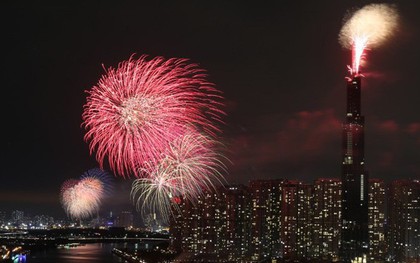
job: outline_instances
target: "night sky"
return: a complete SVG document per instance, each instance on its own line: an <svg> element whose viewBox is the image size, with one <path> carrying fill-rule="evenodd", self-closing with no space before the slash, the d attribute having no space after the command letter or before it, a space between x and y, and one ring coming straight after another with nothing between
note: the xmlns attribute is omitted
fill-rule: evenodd
<svg viewBox="0 0 420 263"><path fill-rule="evenodd" d="M231 161L226 178L229 183L247 183L252 179L284 178L301 180L308 183L319 177L341 177L341 126L345 116L345 77L348 73L346 66L351 63L351 52L342 48L337 39L346 12L373 1L255 1L248 3L241 1L136 1L112 4L93 1L83 4L65 4L57 2L50 4L3 4L1 9L2 55L2 126L0 210L20 209L33 214L44 213L64 217L65 213L59 203L59 192L61 185L66 179L77 178L87 170L98 166L94 157L90 156L87 142L83 141L82 113L87 94L84 92L94 86L104 72L103 67L113 67L133 54L155 56L187 58L207 71L209 78L226 97L226 115L222 138L228 149L227 156ZM398 32L385 44L367 52L367 62L362 68L365 77L362 81L362 113L366 119L365 152L367 168L371 178L381 178L388 182L396 178L420 178L420 14L420 3L416 0L395 2L401 18ZM116 193L103 209L132 209L129 199L131 181L116 177Z"/></svg>

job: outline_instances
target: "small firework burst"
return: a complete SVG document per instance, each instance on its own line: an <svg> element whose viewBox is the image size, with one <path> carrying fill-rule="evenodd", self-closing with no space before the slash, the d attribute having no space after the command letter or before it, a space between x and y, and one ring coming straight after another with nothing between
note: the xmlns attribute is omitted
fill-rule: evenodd
<svg viewBox="0 0 420 263"><path fill-rule="evenodd" d="M106 197L111 195L114 189L114 181L112 175L108 172L99 168L93 168L91 169L86 171L81 177L82 181L85 178L89 178L98 179L102 183L103 189L103 197Z"/></svg>
<svg viewBox="0 0 420 263"><path fill-rule="evenodd" d="M106 172L99 169L91 169L83 174L79 180L71 179L64 182L61 187L60 200L62 205L68 216L74 219L84 219L93 216L98 211L104 197L109 194L112 188L109 180L109 176Z"/></svg>

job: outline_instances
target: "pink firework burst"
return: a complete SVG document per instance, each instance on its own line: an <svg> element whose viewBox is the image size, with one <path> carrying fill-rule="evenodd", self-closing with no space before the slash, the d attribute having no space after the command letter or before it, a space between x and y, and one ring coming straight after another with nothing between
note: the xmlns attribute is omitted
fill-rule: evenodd
<svg viewBox="0 0 420 263"><path fill-rule="evenodd" d="M185 132L185 127L189 126L214 136L219 132L217 125L225 113L220 109L222 98L221 93L215 89L213 84L207 81L205 71L194 64L190 64L187 59L165 59L160 56L146 61L146 56L142 56L138 59L131 58L120 63L117 68L109 68L96 85L89 91L83 114L83 124L87 131L84 139L89 142L90 153L96 152L96 158L102 168L107 158L111 170L124 177L132 175L136 177L141 177L141 168L145 162L155 162L159 160L161 154L172 140Z"/></svg>

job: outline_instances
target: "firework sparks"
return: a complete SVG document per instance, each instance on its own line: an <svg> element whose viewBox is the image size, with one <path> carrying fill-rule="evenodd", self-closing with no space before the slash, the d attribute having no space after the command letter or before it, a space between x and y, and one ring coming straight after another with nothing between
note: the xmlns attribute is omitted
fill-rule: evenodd
<svg viewBox="0 0 420 263"><path fill-rule="evenodd" d="M223 182L223 176L221 172L225 170L225 166L221 161L222 156L215 151L216 146L216 142L208 137L195 132L190 131L185 135L178 138L173 141L158 165L146 165L144 168L149 177L135 180L132 187L131 196L136 205L137 209L144 215L148 212L160 214L167 223L173 207L178 207L174 199L180 197L185 200L193 201L206 190L215 189L215 184Z"/></svg>
<svg viewBox="0 0 420 263"><path fill-rule="evenodd" d="M398 14L396 10L393 6L385 4L370 4L356 11L346 22L342 28L339 37L339 41L344 48L352 49L352 66L351 68L352 74L358 74L360 65L364 55L364 50L369 47L370 48L377 47L390 37L397 27Z"/></svg>
<svg viewBox="0 0 420 263"><path fill-rule="evenodd" d="M61 195L69 189L75 186L78 182L78 180L74 179L70 179L68 180L67 180L62 184L60 194L61 192Z"/></svg>
<svg viewBox="0 0 420 263"><path fill-rule="evenodd" d="M172 212L172 208L178 209L177 208L176 204L172 202L172 194L174 186L172 185L172 181L167 178L139 178L134 181L132 187L131 193L133 200L136 204L137 210L141 212L144 219L148 213L161 215L161 216L165 222L169 222L169 216Z"/></svg>
<svg viewBox="0 0 420 263"><path fill-rule="evenodd" d="M103 197L110 196L112 193L114 189L114 183L113 178L110 173L106 171L99 168L94 168L85 172L81 177L82 181L85 178L89 178L98 179L101 183L103 187Z"/></svg>
<svg viewBox="0 0 420 263"><path fill-rule="evenodd" d="M60 199L63 207L66 212L71 218L78 219L88 218L98 211L101 201L104 195L104 184L100 179L92 177L84 177L79 180L73 180L73 179L65 181L62 186Z"/></svg>
<svg viewBox="0 0 420 263"><path fill-rule="evenodd" d="M144 163L159 159L161 154L172 140L185 132L183 128L189 125L214 136L219 130L215 124L221 122L221 116L225 114L220 109L222 97L212 83L208 82L204 71L194 64L189 64L187 59L172 59L166 60L160 57L147 61L145 55L136 60L132 58L119 64L117 68L109 68L96 85L89 91L83 114L83 124L87 131L84 139L89 142L90 153L96 152L96 158L102 168L107 158L111 170L124 177L131 175L141 177L141 168Z"/></svg>

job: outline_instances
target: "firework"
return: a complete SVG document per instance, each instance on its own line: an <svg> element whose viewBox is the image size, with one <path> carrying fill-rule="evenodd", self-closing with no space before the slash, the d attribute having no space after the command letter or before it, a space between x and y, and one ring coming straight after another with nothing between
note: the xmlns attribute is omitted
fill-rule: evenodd
<svg viewBox="0 0 420 263"><path fill-rule="evenodd" d="M62 187L61 196L61 200L63 207L68 215L72 218L77 219L81 219L86 218L91 216L98 211L102 198L104 194L104 188L103 183L99 179L90 177L86 177L79 180L69 180L63 183Z"/></svg>
<svg viewBox="0 0 420 263"><path fill-rule="evenodd" d="M81 177L82 180L86 178L89 178L98 179L101 183L103 187L103 197L109 196L112 194L113 190L114 183L113 178L110 173L106 171L99 168L94 168L85 172Z"/></svg>
<svg viewBox="0 0 420 263"><path fill-rule="evenodd" d="M395 8L393 6L385 4L370 4L356 11L344 24L339 35L339 40L342 46L346 48L352 49L352 65L351 69L354 74L358 74L361 60L363 59L364 51L367 47L372 48L380 45L392 35L397 26L398 15Z"/></svg>
<svg viewBox="0 0 420 263"><path fill-rule="evenodd" d="M107 158L111 170L124 177L131 175L141 178L141 168L145 162L157 161L172 140L185 132L185 126L192 126L213 136L218 133L217 123L221 123L221 117L224 113L220 109L222 96L207 79L204 70L199 68L196 64L189 64L187 59L172 59L166 60L160 56L147 61L145 55L136 60L132 57L127 61L121 62L117 68L109 68L96 85L89 91L83 114L83 124L86 129L85 140L89 142L90 153L96 152L96 158L102 168Z"/></svg>
<svg viewBox="0 0 420 263"><path fill-rule="evenodd" d="M62 184L60 193L62 194L68 190L69 189L75 186L79 181L75 179L69 179L67 180Z"/></svg>
<svg viewBox="0 0 420 263"><path fill-rule="evenodd" d="M177 208L175 203L172 202L172 198L173 186L171 186L171 181L166 178L141 178L134 180L131 193L133 200L136 204L137 209L141 212L144 219L148 213L156 214L160 214L164 222L168 222L169 216L172 212L172 208Z"/></svg>
<svg viewBox="0 0 420 263"><path fill-rule="evenodd" d="M215 189L215 184L223 182L223 176L221 172L226 169L221 159L225 158L216 152L218 144L212 139L196 132L189 131L186 135L181 136L173 141L158 164L146 164L144 170L149 177L135 180L132 187L131 196L136 205L137 209L143 214L150 212L160 214L166 222L168 219L173 207L177 207L175 199L180 197L185 200L193 201L207 190Z"/></svg>
<svg viewBox="0 0 420 263"><path fill-rule="evenodd" d="M62 185L60 191L60 201L63 207L67 214L69 214L68 211L68 206L69 202L67 201L71 200L71 195L73 187L80 181L73 179L68 179L70 180L66 180Z"/></svg>

